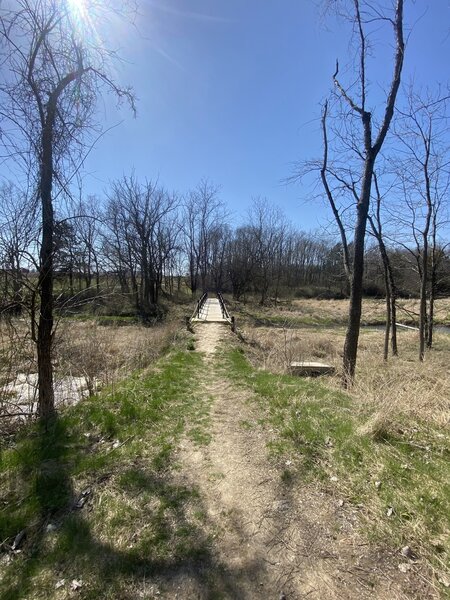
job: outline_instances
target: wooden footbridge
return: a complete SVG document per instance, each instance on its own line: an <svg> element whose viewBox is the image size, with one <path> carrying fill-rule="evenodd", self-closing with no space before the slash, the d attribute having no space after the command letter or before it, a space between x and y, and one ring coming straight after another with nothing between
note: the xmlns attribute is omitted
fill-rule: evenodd
<svg viewBox="0 0 450 600"><path fill-rule="evenodd" d="M234 332L235 327L235 322L234 317L230 315L221 293L217 292L215 297L210 297L206 291L197 302L197 304L193 314L189 320L192 323L198 322L213 323L228 323Z"/></svg>

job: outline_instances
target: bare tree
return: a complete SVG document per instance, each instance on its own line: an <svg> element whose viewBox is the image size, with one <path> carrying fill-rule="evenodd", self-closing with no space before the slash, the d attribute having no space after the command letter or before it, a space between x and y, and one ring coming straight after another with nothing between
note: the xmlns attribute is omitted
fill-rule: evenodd
<svg viewBox="0 0 450 600"><path fill-rule="evenodd" d="M188 194L185 200L182 219L186 253L187 258L191 293L195 294L200 284L204 292L207 287L207 277L209 270L211 245L213 233L219 225L224 223L226 216L223 203L218 197L219 189L207 180L202 180L196 188Z"/></svg>
<svg viewBox="0 0 450 600"><path fill-rule="evenodd" d="M254 276L256 287L260 294L260 304L263 306L266 302L271 283L277 281L277 257L282 249L285 230L285 224L284 217L279 209L269 203L267 199L255 197L249 212L249 225L253 240L252 246L255 257L255 271Z"/></svg>
<svg viewBox="0 0 450 600"><path fill-rule="evenodd" d="M338 61L333 77L336 104L340 111L337 132L341 156L346 152L353 156L352 163L355 158L360 165L354 170L349 170L348 177L342 179L343 188L347 188L354 201L356 209L353 240L349 318L344 348L343 366L344 370L344 383L347 387L353 383L355 373L361 317L364 265L365 239L375 163L386 138L392 119L400 83L404 54L403 23L403 0L395 0L395 7L389 10L376 3L353 0L349 3L352 7L349 17L352 23L357 45L357 82L346 84L340 79ZM368 27L375 22L380 23L388 22L392 26L395 42L395 52L393 72L380 124L378 125L369 104L368 75L368 54L369 38ZM328 107L326 103L322 121L326 151L322 171L322 183L330 201L330 190L325 176L328 170L328 139L326 133L326 122ZM342 234L342 228L337 218L338 225Z"/></svg>
<svg viewBox="0 0 450 600"><path fill-rule="evenodd" d="M111 234L109 247L114 249L113 255L118 261L121 270L125 264L126 270L123 276L130 279L136 310L144 322L157 316L159 295L162 285L165 270L170 263L176 248L177 236L174 228L175 214L179 202L175 195L171 195L151 181L140 184L134 176L124 177L112 184L107 211L107 221Z"/></svg>
<svg viewBox="0 0 450 600"><path fill-rule="evenodd" d="M423 362L425 354L425 346L431 347L433 338L434 303L437 285L437 276L439 264L443 257L443 246L439 239L440 229L449 218L450 160L450 147L448 143L448 105L450 96L427 92L421 95L410 87L406 95L407 103L405 108L399 111L399 117L396 129L398 142L402 150L401 159L397 161L397 169L403 195L403 204L407 211L407 216L403 223L411 231L413 239L413 248L407 246L415 258L420 282L419 342L419 359Z"/></svg>
<svg viewBox="0 0 450 600"><path fill-rule="evenodd" d="M372 233L377 241L383 265L386 302L386 320L384 350L384 360L388 360L389 348L389 338L391 342L392 353L394 356L398 355L396 314L397 316L397 289L395 283L394 274L388 250L385 243L381 213L382 197L378 180L376 173L374 171L374 185L376 194L375 209L368 217Z"/></svg>
<svg viewBox="0 0 450 600"><path fill-rule="evenodd" d="M36 194L41 206L42 233L40 246L38 290L40 298L40 307L37 337L39 412L43 420L51 417L54 412L52 349L54 321L53 316L54 193L55 185L64 185L64 174L68 167L78 170L77 158L83 151L84 136L95 123L94 111L97 99L106 89L133 104L133 98L129 90L120 89L109 76L108 61L111 56L92 31L81 35L76 24L76 4L65 0L48 0L44 2L34 2L30 0L16 0L3 3L0 14L2 81L0 86L1 116L9 124L2 131L7 151L24 157L28 168L32 170L35 176ZM94 15L99 6L93 0L85 11Z"/></svg>

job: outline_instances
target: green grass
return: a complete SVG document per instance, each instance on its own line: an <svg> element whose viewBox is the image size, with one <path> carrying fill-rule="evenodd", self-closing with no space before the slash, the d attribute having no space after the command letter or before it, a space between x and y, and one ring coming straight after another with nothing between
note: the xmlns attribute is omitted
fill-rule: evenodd
<svg viewBox="0 0 450 600"><path fill-rule="evenodd" d="M225 370L234 381L251 389L259 406L261 418L276 434L270 445L271 452L290 459L292 467L281 474L284 481L319 481L329 489L334 489L349 502L359 506L362 514L366 516L367 534L378 541L398 548L409 544L421 557L429 561L438 571L449 567L450 483L450 447L448 434L424 423L404 423L395 433L377 437L361 433L363 425L371 415L362 415L347 395L328 388L323 381L276 375L253 369L241 350L228 351ZM394 509L392 516L386 516L390 506ZM374 484L381 481L381 488Z"/></svg>
<svg viewBox="0 0 450 600"><path fill-rule="evenodd" d="M137 597L137 591L148 575L167 572L176 565L191 564L206 557L208 544L200 530L201 519L194 516L204 514L197 491L180 482L172 468L176 460L173 452L184 432L199 444L208 442L206 430L210 400L197 397L195 376L202 364L201 355L185 350L177 350L164 357L150 374L136 373L117 387L85 401L63 413L47 430L35 425L24 431L13 446L3 448L0 465L0 540L11 545L18 532L25 530L26 534L21 553L14 555L8 564L2 563L1 599L38 598L57 598L68 591L72 579L82 580L81 598L106 598ZM84 508L74 509L74 505L87 489ZM66 581L59 591L54 587L62 578Z"/></svg>

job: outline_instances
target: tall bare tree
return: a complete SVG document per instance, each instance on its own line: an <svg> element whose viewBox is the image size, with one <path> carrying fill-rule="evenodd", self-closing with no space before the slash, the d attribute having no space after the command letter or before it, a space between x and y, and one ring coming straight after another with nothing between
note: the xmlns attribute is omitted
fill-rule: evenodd
<svg viewBox="0 0 450 600"><path fill-rule="evenodd" d="M389 348L389 339L391 343L392 355L398 355L397 332L397 325L396 321L397 309L397 292L392 265L387 246L386 246L381 215L382 197L378 180L376 173L374 171L375 202L375 206L373 212L368 217L372 233L377 241L383 265L386 307L386 319L384 349L384 360L388 360Z"/></svg>
<svg viewBox="0 0 450 600"><path fill-rule="evenodd" d="M357 49L356 62L357 78L346 85L340 77L338 61L333 77L335 102L340 112L336 118L340 119L336 132L339 139L341 155L348 150L359 165L354 171L349 170L342 183L353 197L356 209L353 239L353 253L351 263L349 319L345 341L343 362L344 372L344 383L347 387L353 383L355 373L361 317L363 286L365 239L375 165L391 124L400 83L404 56L403 15L403 0L395 0L395 6L386 9L381 3L356 0L337 4L337 6L352 7L346 14L352 23ZM379 125L374 115L369 97L368 52L370 35L368 30L376 21L380 24L388 22L392 27L395 44L393 71L386 100L381 110L382 116ZM325 191L330 201L330 190L326 179L328 158L326 154L322 176ZM325 143L327 149L326 124L328 106L325 106L323 121Z"/></svg>
<svg viewBox="0 0 450 600"><path fill-rule="evenodd" d="M403 194L403 203L406 215L403 219L404 226L412 232L413 247L408 246L409 251L414 255L420 282L419 347L419 360L424 360L426 346L432 347L433 333L434 305L437 283L437 275L439 264L443 257L443 245L439 239L439 234L443 224L448 223L450 207L449 197L450 183L450 147L448 142L449 124L448 108L450 96L446 94L418 93L411 86L406 95L406 106L400 111L396 130L398 143L402 150L401 159L397 160L399 177Z"/></svg>
<svg viewBox="0 0 450 600"><path fill-rule="evenodd" d="M190 287L192 294L196 294L200 282L203 291L207 291L207 278L210 262L211 245L213 237L218 226L224 223L226 216L223 203L218 196L220 189L207 180L202 180L195 189L188 194L184 203L182 220L185 246L188 264Z"/></svg>
<svg viewBox="0 0 450 600"><path fill-rule="evenodd" d="M145 323L158 315L158 302L164 274L168 270L176 249L178 224L176 219L177 197L168 193L155 183L148 181L142 184L133 176L114 181L109 196L106 221L110 232L107 247L112 250L110 260L122 274L123 279L130 279L136 310Z"/></svg>
<svg viewBox="0 0 450 600"><path fill-rule="evenodd" d="M96 32L88 31L89 24L85 23L83 32L77 27L77 19L82 16L77 4L68 0L12 0L2 4L0 11L0 46L2 70L0 89L0 112L7 125L2 129L3 138L9 152L25 158L27 166L34 174L36 195L40 202L42 231L39 258L38 290L40 298L40 307L37 337L39 412L42 419L48 419L54 412L52 349L54 323L53 318L54 186L63 185L67 168L78 170L77 158L83 151L83 140L96 122L94 109L98 98L107 89L120 98L126 98L133 106L133 97L129 90L119 88L110 77L108 63L111 55L99 41ZM92 0L82 9L91 15L90 23L95 23L102 5Z"/></svg>

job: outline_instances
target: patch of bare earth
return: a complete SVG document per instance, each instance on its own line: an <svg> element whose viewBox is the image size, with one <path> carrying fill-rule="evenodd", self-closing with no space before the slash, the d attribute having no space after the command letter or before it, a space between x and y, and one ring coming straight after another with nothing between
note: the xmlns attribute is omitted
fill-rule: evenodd
<svg viewBox="0 0 450 600"><path fill-rule="evenodd" d="M199 506L204 513L204 539L209 541L210 552L201 564L176 570L161 584L159 597L185 599L239 598L244 599L353 599L376 598L389 600L434 597L427 584L415 579L413 572L402 573L397 569L402 557L371 547L358 535L358 510L344 504L331 492L327 493L310 484L301 485L283 482L281 475L286 466L268 457L267 446L271 433L261 426L254 404L249 401L249 393L222 378L217 368L220 357L216 352L222 338L230 334L225 325L211 323L197 326L197 350L205 354L205 368L199 375L199 393L212 397L211 420L211 442L199 447L186 438L181 447L178 456L181 467L179 476L182 482L199 490Z"/></svg>

